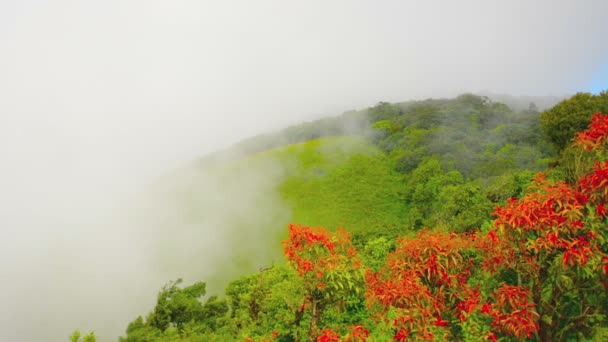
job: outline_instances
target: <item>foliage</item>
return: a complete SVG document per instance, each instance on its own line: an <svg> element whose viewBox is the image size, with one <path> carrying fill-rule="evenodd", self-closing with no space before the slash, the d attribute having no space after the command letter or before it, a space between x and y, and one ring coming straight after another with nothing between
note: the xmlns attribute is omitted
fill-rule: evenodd
<svg viewBox="0 0 608 342"><path fill-rule="evenodd" d="M570 98L563 101L552 108L541 113L540 122L543 131L560 152L572 141L576 132L584 130L589 123L593 113L602 112L608 112L608 92L604 91L597 95L589 93L578 93Z"/></svg>
<svg viewBox="0 0 608 342"><path fill-rule="evenodd" d="M347 227L353 233L353 243L360 249L371 239L382 236L392 241L397 237L426 226L465 231L489 225L491 208L508 196L506 190L497 197L486 192L505 174L516 175L529 170L537 171L545 168L551 155L540 133L538 113L524 110L515 111L480 96L465 95L452 99L427 100L402 103L386 103L330 120L307 123L240 144L246 155L233 158L224 150L215 163L198 163L183 174L177 173L168 178L179 180L178 190L170 202L184 226L193 227L210 224L210 218L216 217L209 209L229 196L206 196L212 190L233 193L239 198L216 206L236 211L221 220L226 235L237 235L242 238L230 241L230 248L235 251L231 263L222 265L221 270L206 279L209 284L223 286L226 280L256 270L260 264L268 264L281 257L281 250L274 242L285 237L284 226L291 221L310 226ZM439 164L440 173L428 178L419 177L421 184L413 184L414 174L422 175L430 160ZM234 183L234 179L252 178L251 185L243 189L264 188L260 191L241 191L243 181ZM165 255L180 246L166 244ZM201 252L193 257L201 258L208 253ZM174 234L167 223L166 234ZM336 129L354 125L355 129ZM257 244L246 243L255 239ZM166 195L164 186L160 194Z"/></svg>
<svg viewBox="0 0 608 342"><path fill-rule="evenodd" d="M494 229L480 236L421 232L417 238L400 240L395 251L389 255L385 267L376 272L367 271L367 297L372 309L377 305L381 320L388 320L396 341L410 338L432 340L438 336L445 339L458 339L470 335L469 316L478 323L486 321L486 329L475 326L476 334L495 341L501 333L523 339L536 336L543 341L559 340L591 336L593 323L603 321L605 308L596 304L606 302L606 293L601 289L607 287L608 260L605 238L605 218L608 213L608 161L595 164L593 170L573 185L560 181L551 183L540 173L521 200L512 199L495 211ZM603 124L608 118L597 114L589 130L577 135L577 143L585 148L603 146L608 137L608 125ZM503 280L490 291L475 285L475 276L482 276L471 272L478 262L481 270ZM425 176L431 178L439 173L437 167L424 171Z"/></svg>
<svg viewBox="0 0 608 342"><path fill-rule="evenodd" d="M608 117L596 113L589 129L576 135L573 143L560 156L562 167L533 176L546 165L550 153L541 135L524 127L540 127L536 110L517 112L479 96L465 95L453 100L432 100L395 104L383 103L367 111L375 133L370 142L361 137L335 137L312 140L252 155L230 167L252 167L265 159L282 160L286 171L277 189L294 210L293 217L305 225L290 224L283 244L284 260L228 283L224 297L210 296L205 299L205 282L182 287L180 279L161 288L155 308L145 319L140 316L128 325L124 341L363 341L416 340L503 341L529 339L548 341L601 339L607 328L608 248L606 223L608 212ZM331 227L348 226L354 236L341 229L311 228L324 223ZM560 173L569 175L566 180L559 180Z"/></svg>
<svg viewBox="0 0 608 342"><path fill-rule="evenodd" d="M120 341L162 341L170 339L191 338L200 338L207 331L212 331L217 329L222 325L222 321L229 309L226 301L215 296L209 297L204 304L198 299L205 295L206 283L199 282L183 288L177 286L183 281L179 279L164 286L158 295L157 303L154 309L147 317L145 321L140 317L130 323L127 329L127 336Z"/></svg>
<svg viewBox="0 0 608 342"><path fill-rule="evenodd" d="M463 254L472 247L471 240L463 236L448 233L421 231L415 239L404 238L398 242L396 250L389 255L385 267L377 272L368 271L366 277L367 299L372 308L376 304L383 320L389 319L394 328L394 339L402 340L408 337L432 340L435 335L449 337L449 321L457 317L460 312L459 303L474 295L474 289L466 284L472 272L472 264ZM389 308L393 308L391 317L386 315Z"/></svg>
<svg viewBox="0 0 608 342"><path fill-rule="evenodd" d="M308 311L310 315L310 326L307 334L309 338L314 339L319 336L318 327L324 311L329 305L335 305L345 309L349 303L357 300L358 296L362 295L361 285L362 277L360 270L361 264L357 257L357 252L351 243L349 234L345 231L339 229L335 234L331 234L323 228L316 229L292 224L289 228L289 238L283 242L285 249L285 254L289 263L303 280L304 286L304 298L300 308L300 312Z"/></svg>
<svg viewBox="0 0 608 342"><path fill-rule="evenodd" d="M246 337L253 338L266 338L275 335L287 340L292 340L303 333L301 326L305 321L300 309L304 295L304 288L303 283L293 270L281 265L275 265L268 268L261 269L259 273L243 277L232 282L226 287L226 294L231 308L229 324L226 328L227 339L232 340Z"/></svg>
<svg viewBox="0 0 608 342"><path fill-rule="evenodd" d="M77 329L69 336L70 342L96 342L97 340L96 336L94 332L95 331L91 331L85 335L81 337L81 331Z"/></svg>
<svg viewBox="0 0 608 342"><path fill-rule="evenodd" d="M576 144L588 151L598 150L604 147L608 139L606 132L608 132L608 116L599 113L595 113L592 117L589 126L587 130L576 133L574 140Z"/></svg>
<svg viewBox="0 0 608 342"><path fill-rule="evenodd" d="M532 297L540 316L539 337L544 341L558 339L588 337L593 333L592 323L602 321L606 315L604 307L595 305L606 301L605 289L608 260L606 252L605 204L608 199L608 163L599 161L588 174L580 178L576 184L569 184L562 181L554 182L548 181L542 174L538 175L526 195L520 199L512 199L505 206L496 208L495 230L487 234L490 238L486 245L489 257L484 265L492 272L514 270L518 276L518 282L528 284L532 291ZM603 124L607 118L601 115L595 115L590 129L577 135L576 142L585 149L601 147L608 137L608 126Z"/></svg>
<svg viewBox="0 0 608 342"><path fill-rule="evenodd" d="M395 242L390 240L383 236L381 236L376 238L368 240L364 246L361 252L360 256L364 264L370 269L376 271L383 265L388 253L394 251L395 246Z"/></svg>
<svg viewBox="0 0 608 342"><path fill-rule="evenodd" d="M397 171L408 173L417 168L426 156L435 155L444 167L449 166L454 168L466 178L484 178L498 175L508 170L522 168L527 169L540 170L544 165L536 165L537 161L550 155L550 150L539 131L538 113L534 111L524 111L514 112L503 104L492 102L489 98L466 94L451 100L429 100L395 104L381 103L370 109L370 120L377 131L374 142L395 160Z"/></svg>

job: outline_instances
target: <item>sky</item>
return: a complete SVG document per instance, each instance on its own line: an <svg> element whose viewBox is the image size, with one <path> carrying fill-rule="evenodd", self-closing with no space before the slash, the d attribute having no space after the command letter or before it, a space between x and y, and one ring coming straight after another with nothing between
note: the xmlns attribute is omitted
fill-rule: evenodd
<svg viewBox="0 0 608 342"><path fill-rule="evenodd" d="M608 90L608 59L604 64L599 67L594 73L591 79L588 91L592 93L597 94L604 90Z"/></svg>
<svg viewBox="0 0 608 342"><path fill-rule="evenodd" d="M510 1L245 1L131 0L81 1L1 0L0 9L0 271L4 280L1 285L0 340L29 341L44 335L48 341L62 341L73 328L89 329L104 325L98 322L118 319L123 328L133 312L145 312L140 302L131 305L125 298L153 294L163 274L153 277L152 286L142 284L151 278L142 273L133 281L133 270L142 270L147 254L138 252L138 239L120 225L110 225L115 208L157 178L205 154L227 146L243 138L303 121L373 105L377 102L452 96L465 92L487 91L517 95L562 95L608 88L607 1L514 0ZM101 333L111 337L123 332L113 325Z"/></svg>

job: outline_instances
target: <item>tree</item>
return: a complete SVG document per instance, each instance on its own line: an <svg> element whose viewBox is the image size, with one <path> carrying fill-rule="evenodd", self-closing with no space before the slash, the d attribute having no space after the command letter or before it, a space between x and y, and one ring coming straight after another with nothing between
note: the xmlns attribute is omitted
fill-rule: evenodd
<svg viewBox="0 0 608 342"><path fill-rule="evenodd" d="M198 299L206 294L206 283L199 282L181 289L177 286L183 281L179 279L164 286L158 295L157 304L154 310L150 315L147 320L149 324L163 331L171 326L182 328L185 323L195 320L201 320L203 315L203 305Z"/></svg>
<svg viewBox="0 0 608 342"><path fill-rule="evenodd" d="M249 337L268 337L274 334L288 341L295 339L295 337L300 335L300 324L303 319L303 314L300 310L304 291L303 286L295 271L281 264L266 268L262 268L258 274L252 274L231 282L226 289L226 293L230 307L230 322L233 335L230 339L237 340L243 334Z"/></svg>
<svg viewBox="0 0 608 342"><path fill-rule="evenodd" d="M593 114L599 112L608 112L608 92L604 91L598 95L594 95L590 93L578 93L570 98L561 102L552 108L541 113L541 126L544 133L559 151L563 150L572 140L576 132L586 129Z"/></svg>
<svg viewBox="0 0 608 342"><path fill-rule="evenodd" d="M119 339L126 342L178 340L195 336L199 337L204 336L206 332L216 330L221 319L225 317L229 309L226 301L215 296L210 296L204 304L199 300L206 294L206 283L198 282L183 288L178 287L182 282L182 278L165 285L158 295L156 307L147 317L145 322L141 316L128 325L126 337Z"/></svg>
<svg viewBox="0 0 608 342"><path fill-rule="evenodd" d="M445 209L444 204L440 199L440 193L449 186L459 186L464 183L463 176L457 171L452 171L444 172L439 160L436 158L427 158L412 172L407 181L407 186L406 199L410 205L410 211L408 214L409 225L416 229L422 228L424 226L434 226L442 221L442 213Z"/></svg>
<svg viewBox="0 0 608 342"><path fill-rule="evenodd" d="M324 311L328 306L333 305L344 308L348 301L363 294L361 266L357 253L351 242L349 234L340 228L333 234L323 228L314 228L291 224L289 228L289 236L287 240L283 241L285 254L289 263L303 280L304 286L304 297L299 311L300 317L306 310L310 315L308 338L311 342L319 336L319 323Z"/></svg>
<svg viewBox="0 0 608 342"><path fill-rule="evenodd" d="M443 186L437 196L437 201L442 204L439 208L437 215L437 222L446 225L451 229L457 232L461 232L474 229L478 229L486 222L490 221L489 213L491 212L492 204L487 198L483 196L481 187L478 183L470 182L462 184Z"/></svg>
<svg viewBox="0 0 608 342"><path fill-rule="evenodd" d="M95 334L94 331L91 331L85 335L81 338L81 334L80 330L76 329L70 336L70 342L96 342L97 339Z"/></svg>
<svg viewBox="0 0 608 342"><path fill-rule="evenodd" d="M477 252L479 238L473 234L464 234L422 231L414 238L404 238L398 241L396 250L388 256L385 267L378 272L368 271L366 277L366 295L371 310L377 313L381 320L377 324L388 326L394 340L403 341L408 339L427 340L456 340L469 338L475 340L486 338L495 340L501 333L519 338L530 337L537 329L536 320L537 316L526 287L477 279L482 275L476 272L480 262Z"/></svg>
<svg viewBox="0 0 608 342"><path fill-rule="evenodd" d="M382 319L394 327L394 339L400 341L413 337L421 339L432 340L436 334L447 339L449 321L456 317L459 311L458 303L465 301L475 296L475 289L466 284L472 272L472 262L463 255L465 250L472 247L472 241L461 235L450 233L433 233L423 230L413 239L402 238L398 241L396 249L387 259L385 266L378 272L368 271L366 275L366 296L371 309L377 311Z"/></svg>
<svg viewBox="0 0 608 342"><path fill-rule="evenodd" d="M593 332L591 323L603 320L605 315L608 262L606 251L606 220L608 197L608 161L597 162L593 170L573 184L562 181L554 182L548 181L542 173L537 176L525 196L520 199L510 199L505 206L497 208L494 214L497 218L494 223L495 229L488 234L485 244L486 255L485 268L494 273L514 272L517 276L517 283L531 288L533 302L540 317L538 335L541 341L563 340L567 338L589 337ZM602 148L608 139L608 117L597 114L593 119L591 128L576 135L577 144L587 149Z"/></svg>
<svg viewBox="0 0 608 342"><path fill-rule="evenodd" d="M370 118L371 122L375 122L385 120L389 120L397 118L401 113L401 111L398 106L387 102L379 102L377 105L368 109L368 114Z"/></svg>
<svg viewBox="0 0 608 342"><path fill-rule="evenodd" d="M528 113L533 114L538 113L539 111L537 106L534 102L530 102L528 108Z"/></svg>

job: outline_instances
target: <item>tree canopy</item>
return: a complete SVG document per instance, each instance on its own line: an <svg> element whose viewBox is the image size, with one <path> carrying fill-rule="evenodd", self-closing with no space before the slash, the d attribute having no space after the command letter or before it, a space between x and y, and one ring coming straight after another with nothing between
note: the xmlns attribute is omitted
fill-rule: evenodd
<svg viewBox="0 0 608 342"><path fill-rule="evenodd" d="M587 127L593 114L599 112L604 113L608 113L608 91L604 91L596 95L589 93L579 93L561 102L555 106L541 113L541 126L543 131L560 152L571 142L574 137L575 133L583 130Z"/></svg>

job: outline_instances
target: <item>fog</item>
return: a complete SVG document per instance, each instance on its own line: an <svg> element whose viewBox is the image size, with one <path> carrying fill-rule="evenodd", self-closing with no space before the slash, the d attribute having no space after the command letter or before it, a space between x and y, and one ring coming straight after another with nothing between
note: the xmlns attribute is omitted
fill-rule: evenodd
<svg viewBox="0 0 608 342"><path fill-rule="evenodd" d="M181 276L187 281L204 280L230 261L235 235L254 246L264 238L254 232L237 232L222 228L270 209L287 218L289 211L271 188L282 172L280 165L265 165L251 172L242 170L229 179L204 174L199 195L205 218L199 227L182 227L179 205L166 193L144 196L148 184L202 156L253 135L279 129L287 125L389 101L451 96L464 92L486 91L519 95L562 95L598 87L597 75L608 64L606 1L360 1L130 1L4 0L0 2L0 275L0 341L65 341L74 328L95 329L101 340L116 340L131 319L150 310L157 290L166 282ZM267 262L273 257L252 247L251 262ZM155 207L141 201L136 215L127 208L143 198L154 201ZM165 230L150 229L149 222L165 222Z"/></svg>

